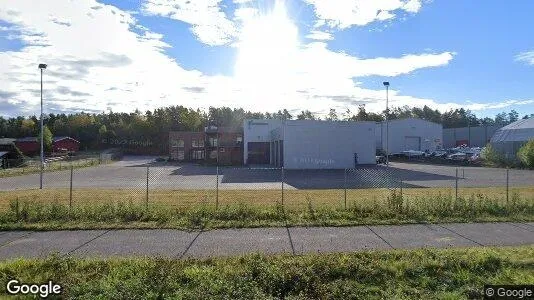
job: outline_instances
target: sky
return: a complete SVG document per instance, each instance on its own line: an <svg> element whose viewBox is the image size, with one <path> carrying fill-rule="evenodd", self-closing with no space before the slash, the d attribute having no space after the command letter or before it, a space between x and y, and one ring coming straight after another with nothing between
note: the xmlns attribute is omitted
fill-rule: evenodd
<svg viewBox="0 0 534 300"><path fill-rule="evenodd" d="M131 112L137 109L143 111L171 105L179 105L204 110L211 106L239 108L257 112L273 112L284 108L295 114L305 109L322 116L332 107L340 113L348 109L354 112L363 104L368 111L379 112L385 109L386 95L382 81L389 81L389 107L426 105L442 111L459 108L469 109L482 118L513 109L521 115L534 113L534 29L531 19L534 0L499 1L495 0L264 0L46 0L0 0L0 116L40 115L40 62L49 65L43 72L44 113L99 112Z"/></svg>

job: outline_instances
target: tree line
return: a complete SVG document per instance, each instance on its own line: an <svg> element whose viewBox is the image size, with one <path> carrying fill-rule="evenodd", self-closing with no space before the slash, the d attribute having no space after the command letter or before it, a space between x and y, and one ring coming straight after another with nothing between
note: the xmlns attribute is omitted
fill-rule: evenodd
<svg viewBox="0 0 534 300"><path fill-rule="evenodd" d="M182 106L171 106L144 112L137 110L131 113L119 113L111 112L96 113L51 114L45 115L45 137L49 136L48 131L54 136L69 136L80 141L82 149L96 149L110 145L102 145L102 141L116 138L140 140L151 140L154 145L160 145L160 152L166 152L168 132L176 130L181 131L202 131L205 126L214 125L235 128L241 128L244 119L272 119L303 120L320 120L320 117L308 110L304 110L297 114L292 114L286 109L275 112L254 112L226 107L210 107L208 111L193 109ZM494 118L479 118L470 111L462 108L441 112L426 106L422 108L405 106L394 108L387 112L388 120L415 117L442 124L444 128L451 128L486 125L505 125L518 120L521 116L515 111L498 113ZM37 116L5 118L0 116L0 137L18 138L39 135L39 120ZM321 119L335 121L384 121L386 114L385 110L381 113L368 112L363 104L354 112L348 110L340 112L332 109ZM534 117L533 113L522 118Z"/></svg>

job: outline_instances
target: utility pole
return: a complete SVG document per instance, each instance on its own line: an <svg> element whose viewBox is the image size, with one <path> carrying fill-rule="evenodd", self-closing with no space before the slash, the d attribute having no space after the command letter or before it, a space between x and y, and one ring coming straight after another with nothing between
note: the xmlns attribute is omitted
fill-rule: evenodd
<svg viewBox="0 0 534 300"><path fill-rule="evenodd" d="M44 139L43 118L43 70L46 69L47 65L45 64L39 64L40 73L41 77L40 84L41 84L40 103L40 130L41 134L40 139L40 189L43 189L43 183L44 161Z"/></svg>
<svg viewBox="0 0 534 300"><path fill-rule="evenodd" d="M386 112L385 116L386 126L386 164L389 168L389 122L388 118L389 112L388 104L389 100L388 101L389 84L390 86L389 82L383 82L383 84L386 88Z"/></svg>

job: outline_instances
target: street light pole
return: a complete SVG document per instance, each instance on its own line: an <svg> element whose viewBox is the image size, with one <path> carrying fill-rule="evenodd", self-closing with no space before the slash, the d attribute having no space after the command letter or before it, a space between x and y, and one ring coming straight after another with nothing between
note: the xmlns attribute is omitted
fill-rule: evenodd
<svg viewBox="0 0 534 300"><path fill-rule="evenodd" d="M386 124L386 166L389 166L389 125L388 114L389 116L388 100L389 82L383 82L383 84L386 88L386 112L385 116Z"/></svg>
<svg viewBox="0 0 534 300"><path fill-rule="evenodd" d="M40 84L41 82L40 105L40 130L41 134L40 139L40 189L43 189L43 182L44 160L44 142L43 109L43 70L46 69L47 65L45 64L39 64L41 79Z"/></svg>

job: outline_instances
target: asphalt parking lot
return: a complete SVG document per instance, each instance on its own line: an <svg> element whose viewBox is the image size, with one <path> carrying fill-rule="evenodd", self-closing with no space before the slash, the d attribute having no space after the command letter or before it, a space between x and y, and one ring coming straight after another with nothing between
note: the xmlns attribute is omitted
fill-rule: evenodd
<svg viewBox="0 0 534 300"><path fill-rule="evenodd" d="M379 188L400 186L402 180L403 187L454 187L458 170L458 184L462 187L489 187L506 185L506 170L495 168L442 166L436 165L392 162L389 168L385 166L365 166L347 171L346 176L344 170L285 170L283 175L281 170L272 168L220 167L218 176L216 167L185 164L154 163L154 157L127 156L122 160L111 164L79 169L75 169L73 175L73 188L132 189L146 189L148 170L148 182L151 189L215 189L217 185L221 189L281 189L282 175L285 189L321 189L350 188ZM14 177L0 178L0 191L39 188L39 173ZM55 172L44 173L44 188L70 188L70 170ZM534 184L534 171L524 170L509 170L508 182L510 186L529 186Z"/></svg>

